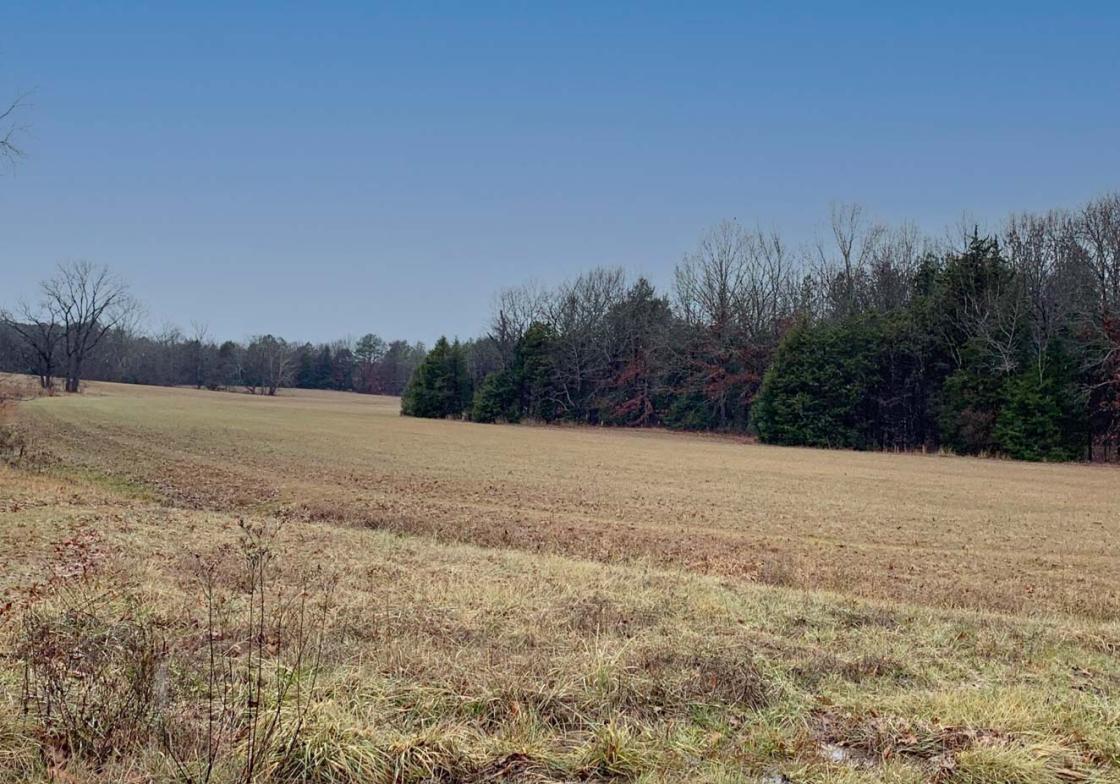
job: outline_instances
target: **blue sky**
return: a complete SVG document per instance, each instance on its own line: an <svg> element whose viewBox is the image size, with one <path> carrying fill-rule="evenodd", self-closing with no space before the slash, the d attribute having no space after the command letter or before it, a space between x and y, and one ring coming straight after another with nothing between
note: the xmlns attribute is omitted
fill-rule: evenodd
<svg viewBox="0 0 1120 784"><path fill-rule="evenodd" d="M219 338L266 331L314 341L367 332L428 341L443 332L468 336L481 331L495 289L533 278L549 284L601 263L645 272L661 285L704 229L726 217L781 230L795 243L822 229L830 201L857 201L885 220L911 219L936 234L967 212L980 221L997 221L1010 211L1076 205L1120 184L1120 3L857 4L539 3L63 3L9 1L0 8L0 99L30 89L24 161L0 179L0 305L30 293L57 260L83 258L110 265L127 277L148 308L150 324L206 322Z"/></svg>

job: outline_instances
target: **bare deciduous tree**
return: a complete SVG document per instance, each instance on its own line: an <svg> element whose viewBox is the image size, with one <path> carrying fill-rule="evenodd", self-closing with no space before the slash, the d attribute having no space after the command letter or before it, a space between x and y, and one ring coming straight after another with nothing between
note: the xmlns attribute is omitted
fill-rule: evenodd
<svg viewBox="0 0 1120 784"><path fill-rule="evenodd" d="M43 284L43 292L49 317L61 324L63 346L66 362L66 392L79 391L83 364L108 331L125 325L137 312L137 304L129 292L128 286L105 266L96 266L86 260L59 264L56 275Z"/></svg>
<svg viewBox="0 0 1120 784"><path fill-rule="evenodd" d="M1120 447L1120 193L1114 193L1090 202L1074 220L1074 235L1077 241L1080 266L1088 280L1090 293L1080 318L1080 329L1091 338L1086 343L1086 362L1096 379L1089 392L1092 407L1100 418L1098 434L1101 438L1105 454L1115 454Z"/></svg>
<svg viewBox="0 0 1120 784"><path fill-rule="evenodd" d="M18 97L0 111L0 162L9 166L24 155L17 143L17 137L26 129L17 122L20 110L26 105L26 95Z"/></svg>
<svg viewBox="0 0 1120 784"><path fill-rule="evenodd" d="M533 323L544 319L549 309L549 295L537 282L503 289L495 298L492 308L493 313L488 337L494 342L504 367L508 367L513 361L516 345Z"/></svg>
<svg viewBox="0 0 1120 784"><path fill-rule="evenodd" d="M689 324L707 326L720 342L729 337L735 328L736 314L747 275L747 261L750 254L751 237L735 221L724 221L703 237L695 253L689 254L675 270L675 286L676 304L682 317Z"/></svg>
<svg viewBox="0 0 1120 784"><path fill-rule="evenodd" d="M785 322L795 310L794 264L778 233L748 232L733 221L724 221L703 237L695 253L689 254L675 270L675 305L689 336L687 356L689 392L701 394L712 406L718 427L725 428L734 420L742 420L761 378L762 365L778 341Z"/></svg>
<svg viewBox="0 0 1120 784"><path fill-rule="evenodd" d="M815 273L825 294L829 314L843 318L857 314L864 308L871 263L886 233L886 228L881 224L868 221L860 205L851 202L831 205L830 212L831 250L828 242L821 240L817 242L814 263Z"/></svg>
<svg viewBox="0 0 1120 784"><path fill-rule="evenodd" d="M744 331L750 340L757 343L776 344L784 324L793 314L796 308L795 263L779 233L758 230L749 238L746 276L739 298L739 317Z"/></svg>
<svg viewBox="0 0 1120 784"><path fill-rule="evenodd" d="M1018 279L1025 312L1026 329L1039 380L1045 372L1048 349L1067 323L1075 303L1071 284L1066 282L1076 271L1077 247L1074 239L1072 221L1067 214L1055 211L1042 215L1027 214L1012 216L1004 233L1004 245L1007 257Z"/></svg>
<svg viewBox="0 0 1120 784"><path fill-rule="evenodd" d="M870 251L869 258L867 304L873 310L885 312L907 305L913 292L914 281L922 259L935 252L934 244L924 237L915 224L904 224L895 228L884 230Z"/></svg>
<svg viewBox="0 0 1120 784"><path fill-rule="evenodd" d="M191 370L193 384L198 390L206 386L211 377L210 356L207 350L210 340L208 324L192 320L191 327L191 337L188 342L189 353L188 358Z"/></svg>
<svg viewBox="0 0 1120 784"><path fill-rule="evenodd" d="M247 377L245 381L251 391L255 391L258 387L270 396L274 396L279 388L290 382L293 364L293 353L291 347L285 340L269 335L257 336L250 344L246 353Z"/></svg>
<svg viewBox="0 0 1120 784"><path fill-rule="evenodd" d="M550 301L546 320L555 327L558 336L554 348L555 388L559 407L577 417L596 416L590 407L598 391L597 385L605 376L604 370L611 366L617 342L606 328L608 315L624 298L626 291L625 272L620 268L596 268L559 287L556 297Z"/></svg>
<svg viewBox="0 0 1120 784"><path fill-rule="evenodd" d="M1095 282L1096 309L1100 317L1120 317L1120 193L1115 193L1092 202L1086 206L1076 222L1076 235L1084 251L1083 260Z"/></svg>
<svg viewBox="0 0 1120 784"><path fill-rule="evenodd" d="M46 304L41 304L39 308L34 308L22 302L16 315L6 312L0 312L0 321L19 338L22 345L22 352L28 366L33 367L43 389L52 389L59 359L58 357L63 335L62 327Z"/></svg>

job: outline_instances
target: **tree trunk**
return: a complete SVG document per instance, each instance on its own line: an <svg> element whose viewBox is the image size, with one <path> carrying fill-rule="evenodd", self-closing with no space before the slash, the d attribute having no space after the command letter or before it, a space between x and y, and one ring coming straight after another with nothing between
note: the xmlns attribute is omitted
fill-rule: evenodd
<svg viewBox="0 0 1120 784"><path fill-rule="evenodd" d="M66 381L65 386L65 391L69 393L78 393L80 386L80 362L75 358L71 358L68 364Z"/></svg>

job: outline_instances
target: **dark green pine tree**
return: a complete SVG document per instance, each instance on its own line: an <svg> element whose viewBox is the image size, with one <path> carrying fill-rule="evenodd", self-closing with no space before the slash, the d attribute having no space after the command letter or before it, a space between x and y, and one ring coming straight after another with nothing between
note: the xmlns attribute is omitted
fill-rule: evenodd
<svg viewBox="0 0 1120 784"><path fill-rule="evenodd" d="M768 443L827 447L864 448L875 446L875 436L879 429L877 409L882 334L877 323L867 318L853 318L837 324L798 324L782 340L753 407L754 426L761 439Z"/></svg>
<svg viewBox="0 0 1120 784"><path fill-rule="evenodd" d="M1047 351L1045 364L1040 368L1031 366L1024 372L1008 380L1003 391L1002 403L994 428L994 439L1000 452L1017 459L1037 461L1056 461L1075 460L1084 454L1088 435L1084 398L1079 392L1077 382L1077 366L1055 345Z"/></svg>
<svg viewBox="0 0 1120 784"><path fill-rule="evenodd" d="M300 347L297 351L296 387L310 389L316 387L316 379L314 350L311 344L307 343Z"/></svg>
<svg viewBox="0 0 1120 784"><path fill-rule="evenodd" d="M933 329L942 339L945 353L950 359L951 367L940 390L937 416L941 442L956 452L968 454L991 452L997 448L994 430L1008 373L1006 358L995 355L990 344L980 339L976 333L976 324L981 321L999 323L1003 314L1015 305L1014 271L1004 257L996 240L974 234L966 251L950 257L938 275L932 302L936 314Z"/></svg>
<svg viewBox="0 0 1120 784"><path fill-rule="evenodd" d="M489 374L477 390L471 408L471 419L480 422L517 422L526 417L545 422L555 420L555 406L552 393L552 380L553 368L551 357L553 333L550 327L541 323L533 323L517 343L512 364L503 370Z"/></svg>
<svg viewBox="0 0 1120 784"><path fill-rule="evenodd" d="M463 349L459 342L449 343L445 337L441 337L417 368L402 397L402 415L431 418L459 417L469 407L473 393L470 376L467 371Z"/></svg>

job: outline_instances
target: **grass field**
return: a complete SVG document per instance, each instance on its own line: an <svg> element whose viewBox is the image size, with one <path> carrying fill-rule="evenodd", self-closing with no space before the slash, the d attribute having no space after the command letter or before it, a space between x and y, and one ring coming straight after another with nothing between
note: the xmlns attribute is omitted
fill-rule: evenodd
<svg viewBox="0 0 1120 784"><path fill-rule="evenodd" d="M866 454L764 447L729 438L614 430L493 426L400 418L395 399L291 391L273 399L234 394L94 384L82 395L23 402L15 417L40 457L30 466L0 469L0 581L16 600L2 627L9 652L0 685L0 770L13 780L162 781L184 777L164 745L154 739L108 761L57 754L57 739L22 714L19 607L41 600L25 586L85 579L115 618L122 595L158 630L173 662L166 708L180 727L199 727L198 684L190 679L205 621L195 565L243 536L239 522L276 527L277 584L295 590L309 566L323 567L332 578L318 681L296 746L258 770L258 779L295 781L892 781L1017 782L1120 781L1120 471L1110 467L1039 465L930 456ZM213 780L233 780L245 738L235 739ZM222 583L236 606L239 582L228 574Z"/></svg>

